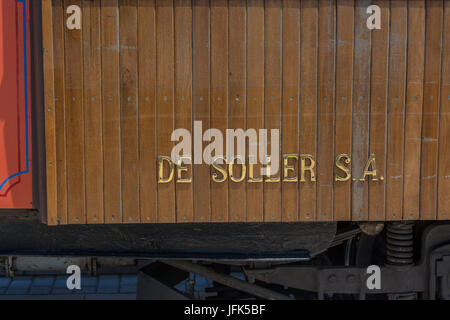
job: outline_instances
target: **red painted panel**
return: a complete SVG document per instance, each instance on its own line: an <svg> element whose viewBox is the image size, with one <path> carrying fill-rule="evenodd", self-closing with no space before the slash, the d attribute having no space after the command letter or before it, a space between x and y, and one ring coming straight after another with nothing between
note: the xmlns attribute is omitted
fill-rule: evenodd
<svg viewBox="0 0 450 320"><path fill-rule="evenodd" d="M9 208L32 208L31 147L30 105L25 103L29 98L29 92L26 99L25 90L29 91L29 86L25 86L24 57L25 52L24 39L24 16L23 0L0 0L0 7L0 188L0 209ZM26 68L29 70L29 54ZM28 29L28 13L26 24ZM29 40L27 35L27 44Z"/></svg>

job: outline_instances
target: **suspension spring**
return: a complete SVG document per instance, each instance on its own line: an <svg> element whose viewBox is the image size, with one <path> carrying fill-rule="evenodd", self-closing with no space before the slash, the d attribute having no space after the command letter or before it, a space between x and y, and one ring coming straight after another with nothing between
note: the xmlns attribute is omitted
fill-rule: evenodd
<svg viewBox="0 0 450 320"><path fill-rule="evenodd" d="M414 264L413 248L414 240L413 228L414 224L413 222L392 222L387 224L386 235L386 259L387 265L396 266L410 266Z"/></svg>

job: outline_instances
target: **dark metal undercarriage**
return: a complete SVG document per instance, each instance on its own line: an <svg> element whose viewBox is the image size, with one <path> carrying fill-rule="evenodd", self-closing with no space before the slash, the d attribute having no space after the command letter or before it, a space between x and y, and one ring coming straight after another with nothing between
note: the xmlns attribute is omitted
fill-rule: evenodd
<svg viewBox="0 0 450 320"><path fill-rule="evenodd" d="M110 272L138 272L138 299L186 299L199 298L194 292L182 292L174 287L182 281L193 281L192 274L211 280L213 285L207 288L209 295L205 299L318 299L358 300L363 299L450 299L450 223L390 222L378 223L375 228L349 223L187 224L168 225L81 225L49 227L41 223L36 213L30 211L10 213L4 212L0 213L0 273L11 276L48 270L64 272L67 264L80 264L84 272L91 274L102 274ZM373 265L380 266L381 287L370 289L367 284L370 274L367 267Z"/></svg>

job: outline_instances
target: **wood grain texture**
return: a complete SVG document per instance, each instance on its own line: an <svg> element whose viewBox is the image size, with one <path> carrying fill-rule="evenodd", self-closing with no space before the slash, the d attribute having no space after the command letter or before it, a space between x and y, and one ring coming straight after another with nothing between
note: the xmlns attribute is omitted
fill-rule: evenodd
<svg viewBox="0 0 450 320"><path fill-rule="evenodd" d="M66 143L66 121L65 98L65 74L64 70L65 66L64 55L65 57L64 46L64 31L65 27L64 19L65 15L62 0L54 1L53 8L53 18L54 58L54 73L55 115L56 134L56 159L57 181L57 193L58 219L61 224L67 224L67 177L66 173L67 168Z"/></svg>
<svg viewBox="0 0 450 320"><path fill-rule="evenodd" d="M139 167L140 185L139 189L140 215L141 223L153 223L157 221L157 178L156 131L157 126L156 103L156 16L155 1L139 0L138 3L138 79L139 87L138 91L139 111Z"/></svg>
<svg viewBox="0 0 450 320"><path fill-rule="evenodd" d="M65 91L67 118L67 151L68 217L68 223L75 224L81 223L86 223L86 181L85 177L86 173L85 168L85 127L83 97L84 96L83 83L83 74L85 71L83 67L83 37L82 30L65 28ZM68 5L77 5L82 8L82 1L70 1L64 0L65 10L66 13Z"/></svg>
<svg viewBox="0 0 450 320"><path fill-rule="evenodd" d="M448 220L450 217L450 159L449 155L450 153L450 59L448 58L450 55L450 0L445 0L444 5L444 13L443 11L444 21L443 35L442 72L440 115L439 156L438 187L438 219L443 220Z"/></svg>
<svg viewBox="0 0 450 320"><path fill-rule="evenodd" d="M370 146L369 153L375 155L376 163L377 176L375 181L371 179L369 183L369 199L368 214L369 220L375 221L379 220L381 221L385 220L386 186L384 182L386 169L387 119L388 72L389 66L388 56L389 54L389 3L385 1L376 1L372 4L377 5L381 8L381 25L384 27L372 31L372 59L370 109Z"/></svg>
<svg viewBox="0 0 450 320"><path fill-rule="evenodd" d="M55 89L54 85L55 81L54 68L54 44L53 33L52 4L52 0L44 0L42 3L42 14L43 50L43 63L44 81L46 84L44 88L44 102L46 110L45 115L46 156L47 188L47 224L54 225L58 223L57 218L59 213L58 206L57 183L58 179L57 168L57 156L55 110L54 104L55 94Z"/></svg>
<svg viewBox="0 0 450 320"><path fill-rule="evenodd" d="M83 101L85 108L85 148L86 202L86 210L87 222L91 224L100 223L104 222L103 180L103 154L102 131L102 95L101 91L102 87L101 76L101 50L97 49L101 47L100 12L100 4L94 2L83 0L83 20L84 24L83 33L83 68L90 71L83 73L84 79L83 83L84 89L84 94Z"/></svg>
<svg viewBox="0 0 450 320"><path fill-rule="evenodd" d="M228 49L229 65L229 77L228 81L229 101L229 129L242 129L246 127L246 96L247 90L246 83L247 71L246 61L247 54L246 49L247 45L246 38L247 29L245 0L229 0L229 45ZM245 180L239 183L230 181L229 186L229 222L236 221L234 222L246 221L247 217L247 208L246 183ZM239 153L236 144L234 154L243 160L233 159L235 160L227 159L230 163L232 161L237 164L245 160L244 155ZM235 169L233 174L238 180L243 174L242 166L234 165Z"/></svg>
<svg viewBox="0 0 450 320"><path fill-rule="evenodd" d="M282 41L283 45L283 68L282 117L283 125L281 154L299 154L298 146L299 124L298 114L299 109L300 55L300 2L295 1L283 0L283 37ZM298 220L298 160L290 159L288 165L294 168L288 172L282 171L281 173L283 182L282 187L282 221L294 221ZM297 181L291 180L295 177L297 177ZM281 163L284 163L284 158Z"/></svg>
<svg viewBox="0 0 450 320"><path fill-rule="evenodd" d="M317 73L318 67L318 39L319 35L318 30L319 27L318 16L319 1L315 0L301 1L301 9L300 26L301 30L300 39L301 50L300 55L300 113L299 112L300 123L299 152L304 154L317 155L317 91L318 77ZM310 176L305 182L299 184L299 216L301 221L314 221L316 218L316 198L317 192L316 183L311 181Z"/></svg>
<svg viewBox="0 0 450 320"><path fill-rule="evenodd" d="M247 32L247 110L247 128L253 128L257 130L264 128L264 31L264 0L249 0L247 3L247 23L248 27ZM247 185L247 221L263 221L264 210L263 203L264 205L263 192L264 186L263 182L249 182ZM262 166L256 163L253 167L255 180L262 180L260 173ZM250 158L247 159L250 166Z"/></svg>
<svg viewBox="0 0 450 320"><path fill-rule="evenodd" d="M336 34L336 10L335 1L319 1L319 48L318 95L318 120L319 124L318 128L317 179L317 221L325 221L333 219L333 199L334 153L334 98L335 63L334 58L335 54Z"/></svg>
<svg viewBox="0 0 450 320"><path fill-rule="evenodd" d="M211 127L219 130L224 133L228 126L228 0L219 1L214 1L211 5L211 64L210 68L211 76ZM211 222L227 222L229 209L228 200L228 181L220 183L215 183L211 184L211 201L214 205L211 208ZM225 149L221 154L214 154L214 156L224 156ZM222 148L226 145L223 142ZM226 167L223 163L222 167Z"/></svg>
<svg viewBox="0 0 450 320"><path fill-rule="evenodd" d="M370 1L360 0L355 0L355 25L354 72L353 95L353 120L352 143L352 220L368 220L368 187L367 180L363 182L359 180L362 176L367 159L369 155L369 118L371 59L371 31L367 28L366 23L367 16L366 12L366 8L370 5Z"/></svg>
<svg viewBox="0 0 450 320"><path fill-rule="evenodd" d="M449 37L450 5L448 0L378 0L372 3L366 0L282 0L136 0L44 1L42 6L46 126L48 224L221 222L374 221L413 219L449 219L450 164L449 160L450 42ZM241 182L232 181L226 165L227 181L215 183L211 176L218 171L203 162L203 149L212 142L211 136L203 135L210 128L218 129L224 136L222 155L226 153L225 129L267 129L269 144L265 155L271 156L271 128L280 131L279 169L261 182L248 181L260 178L261 163L253 166L253 177L250 176L248 151L253 146L246 142L246 171ZM192 155L201 155L180 174L175 166L173 181L158 184L158 156L170 156L175 142L171 140L173 129L187 128L193 140L203 140L193 145ZM82 30L68 30L65 24L67 5L79 4L83 15ZM368 30L367 25L367 7L372 4L381 7L381 29ZM315 182L308 171L301 183L300 154L315 158ZM336 157L342 153L352 158L346 163L340 160L351 172L350 180L336 181L346 173L335 165ZM376 178L364 174L370 155L375 155ZM286 161L293 169L284 170L283 154L294 155ZM234 164L233 179L242 174L241 165ZM181 178L192 178L192 183L179 183Z"/></svg>
<svg viewBox="0 0 450 320"><path fill-rule="evenodd" d="M270 129L281 129L281 103L282 81L282 45L281 41L282 33L282 17L281 2L274 0L266 0L265 5L265 73L265 126L270 133ZM281 221L281 182L267 182L264 187L264 221ZM272 174L273 178L281 175L281 166L278 172ZM268 146L268 156L272 155Z"/></svg>
<svg viewBox="0 0 450 320"><path fill-rule="evenodd" d="M351 157L352 143L352 104L353 98L352 94L353 86L353 53L354 45L353 41L354 33L354 12L353 1L342 0L337 2L337 22L337 37L336 60L336 99L335 122L335 155L345 154ZM333 176L334 184L334 193L333 197L334 201L334 219L339 221L344 220L349 220L351 211L351 180L343 181L337 181ZM334 176L345 177L345 173L340 170L336 170ZM352 163L346 164L344 157L341 161L348 169Z"/></svg>
<svg viewBox="0 0 450 320"><path fill-rule="evenodd" d="M122 159L121 163L122 187L122 223L132 223L140 221L139 208L139 189L138 160L139 155L138 146L138 119L139 115L138 104L138 94L137 89L138 85L137 32L137 0L120 1L119 7L120 23L120 48L121 100L121 155Z"/></svg>
<svg viewBox="0 0 450 320"><path fill-rule="evenodd" d="M425 1L408 1L408 50L407 57L408 61L407 74L406 101L405 119L404 162L404 182L403 195L404 199L403 210L403 219L419 219L420 181L420 166L422 122L423 91L425 48Z"/></svg>
<svg viewBox="0 0 450 320"><path fill-rule="evenodd" d="M175 109L175 128L184 128L192 132L192 9L190 0L175 0L175 45ZM191 183L176 183L176 196L177 222L191 222L194 220L193 209L193 189ZM192 165L189 165L189 160L186 159L187 164L183 163L187 168L182 177L177 177L177 179L185 179L192 176Z"/></svg>
<svg viewBox="0 0 450 320"><path fill-rule="evenodd" d="M156 19L157 67L157 112L158 120L157 153L163 155L170 155L173 144L170 139L175 124L174 119L174 20L173 5L172 1L156 0ZM172 223L176 221L175 202L175 188L174 181L167 183L158 185L158 221L162 223Z"/></svg>
<svg viewBox="0 0 450 320"><path fill-rule="evenodd" d="M194 121L201 121L203 132L210 128L210 38L210 18L209 1L205 0L193 0L193 9L193 117ZM209 222L211 219L211 194L210 169L208 165L202 164L194 166L193 186L194 188L194 221L199 222ZM198 152L193 145L193 152L202 154L203 148ZM191 133L194 137L195 132ZM207 144L205 144L199 147L203 147Z"/></svg>
<svg viewBox="0 0 450 320"><path fill-rule="evenodd" d="M102 39L102 90L103 112L103 142L104 150L103 154L104 164L104 216L105 223L121 223L122 219L121 172L121 139L120 134L121 130L120 121L120 64L119 49L120 45L119 32L120 29L119 20L118 0L106 0L102 2L101 13L102 17L101 21Z"/></svg>
<svg viewBox="0 0 450 320"><path fill-rule="evenodd" d="M405 99L407 55L406 56L407 44L407 31L408 27L407 20L408 9L406 0L396 0L391 2L390 25L390 35L389 76L388 121L387 160L386 182L387 186L386 191L386 220L401 220L403 211L403 163L404 153L403 149L404 133Z"/></svg>
<svg viewBox="0 0 450 320"><path fill-rule="evenodd" d="M420 219L425 220L432 220L436 219L437 207L437 193L438 179L437 175L439 138L439 115L440 93L442 47L443 19L443 1L438 0L426 1L427 11L426 20L425 65L424 94L422 125L421 168L420 185Z"/></svg>

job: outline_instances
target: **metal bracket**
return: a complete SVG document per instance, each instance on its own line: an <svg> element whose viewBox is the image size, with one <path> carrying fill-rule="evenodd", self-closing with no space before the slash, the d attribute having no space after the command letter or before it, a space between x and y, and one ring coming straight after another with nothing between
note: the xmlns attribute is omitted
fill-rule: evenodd
<svg viewBox="0 0 450 320"><path fill-rule="evenodd" d="M1 258L0 256L1 265L3 266L4 272L6 277L14 277L15 275L15 257L11 256Z"/></svg>
<svg viewBox="0 0 450 320"><path fill-rule="evenodd" d="M320 268L308 266L284 266L266 270L244 270L248 277L270 283L289 286L295 288L308 291L317 292L319 299L323 299L325 293L358 294L362 300L366 294L395 293L421 292L425 290L426 286L423 268L419 266L412 267L406 270L400 270L387 267L381 267L381 289L377 289L369 290L366 286L366 281L368 276L366 268L358 267L322 267Z"/></svg>
<svg viewBox="0 0 450 320"><path fill-rule="evenodd" d="M432 253L430 259L430 298L434 300L434 299L438 298L444 300L450 300L450 250L445 253L440 252L440 248Z"/></svg>
<svg viewBox="0 0 450 320"><path fill-rule="evenodd" d="M446 300L450 300L450 255L446 255L448 256L443 256L436 264L436 277L440 278L440 298Z"/></svg>

